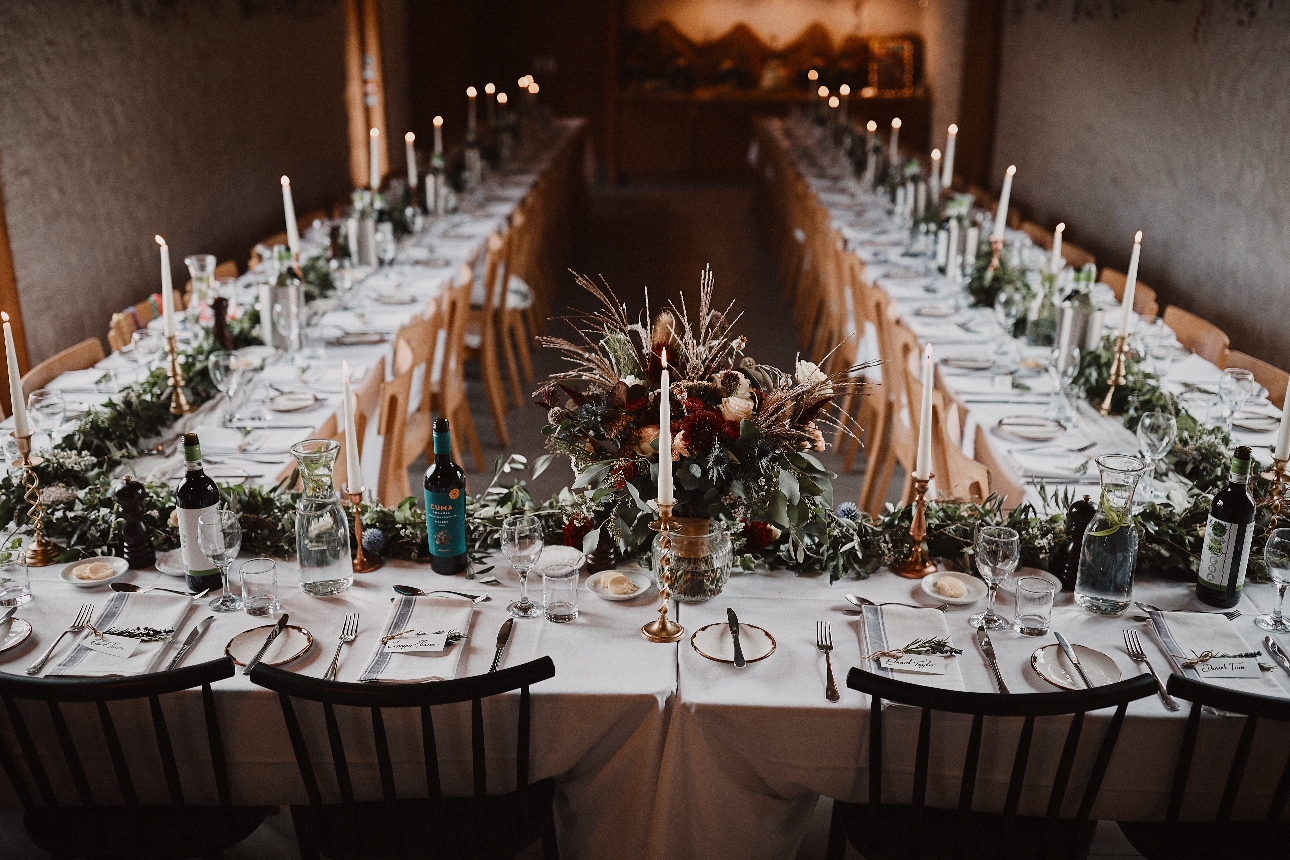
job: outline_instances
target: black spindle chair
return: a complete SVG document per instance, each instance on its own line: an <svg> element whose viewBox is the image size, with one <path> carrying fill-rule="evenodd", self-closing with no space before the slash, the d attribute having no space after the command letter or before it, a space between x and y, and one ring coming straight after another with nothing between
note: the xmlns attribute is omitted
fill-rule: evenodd
<svg viewBox="0 0 1290 860"><path fill-rule="evenodd" d="M555 676L555 666L548 656L528 663L479 676L421 684L364 684L324 681L259 664L250 675L252 682L277 692L309 803L291 810L303 859L314 860L320 853L333 860L445 858L511 858L541 838L545 858L559 857L554 836L554 779L529 783L531 685ZM489 795L487 791L483 699L519 690L515 791ZM433 707L470 702L473 796L443 797ZM425 789L398 795L384 709L419 708ZM358 800L336 706L368 709L381 786L381 800ZM321 704L340 803L325 803L318 775L293 698ZM362 741L350 735L351 748Z"/></svg>
<svg viewBox="0 0 1290 860"><path fill-rule="evenodd" d="M234 675L233 661L226 657L208 662L134 677L93 679L37 678L0 673L0 693L10 730L0 733L0 765L24 807L24 824L31 841L57 858L92 858L98 860L162 860L191 857L217 857L257 829L274 807L234 807L222 737L211 684ZM187 803L172 733L160 697L200 687L217 805ZM143 700L147 699L160 774L126 752L122 738L147 729L137 721ZM107 757L94 741L90 711L69 713L63 706L76 703L94 704ZM151 802L148 780L164 787L168 803ZM114 715L109 704L136 700L134 713Z"/></svg>
<svg viewBox="0 0 1290 860"><path fill-rule="evenodd" d="M1268 730L1285 739L1290 719L1290 700L1229 690L1174 674L1167 681L1169 693L1192 703L1178 755L1164 822L1118 822L1133 847L1150 860L1158 858L1245 858L1284 857L1290 850L1290 822L1284 818L1290 793L1290 757L1282 769L1263 819L1233 821L1260 719L1278 724ZM1216 812L1210 820L1179 821L1200 734L1202 708L1207 707L1245 717ZM1228 732L1237 721L1216 716L1211 722L1221 731ZM1206 774L1199 781L1216 785L1217 774Z"/></svg>
<svg viewBox="0 0 1290 860"><path fill-rule="evenodd" d="M1128 703L1155 694L1155 682L1147 675L1089 690L1015 695L944 690L888 678L852 667L847 678L848 687L871 695L868 767L869 803L835 801L826 857L842 858L848 841L868 860L892 858L1045 857L1085 857L1097 823L1088 819L1116 745ZM972 716L956 810L929 809L926 804L934 711ZM883 802L884 728L883 700L921 709L914 766L912 800L908 803ZM977 812L973 808L986 717L1023 718L1002 813ZM1017 815L1032 745L1036 717L1071 716L1044 817ZM1112 707L1116 708L1101 739L1074 818L1061 818L1087 712Z"/></svg>

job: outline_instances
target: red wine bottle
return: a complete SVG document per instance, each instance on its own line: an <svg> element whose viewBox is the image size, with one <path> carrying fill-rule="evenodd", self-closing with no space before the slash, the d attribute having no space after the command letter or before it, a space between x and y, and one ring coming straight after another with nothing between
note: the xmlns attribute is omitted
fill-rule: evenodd
<svg viewBox="0 0 1290 860"><path fill-rule="evenodd" d="M1221 608L1230 608L1238 605L1246 574L1254 528L1255 506L1248 489L1252 453L1250 447L1240 446L1232 457L1229 483L1214 496L1205 533L1197 582L1197 597L1203 602Z"/></svg>
<svg viewBox="0 0 1290 860"><path fill-rule="evenodd" d="M215 482L204 472L198 436L192 432L183 435L186 476L175 493L181 553L186 570L186 583L189 590L195 594L207 589L217 591L223 586L220 571L200 550L197 537L198 519L203 514L216 510L220 499Z"/></svg>
<svg viewBox="0 0 1290 860"><path fill-rule="evenodd" d="M452 460L449 422L444 419L435 419L433 426L433 447L435 458L425 475L424 487L428 542L432 569L438 574L451 575L467 571L468 563L465 507L466 495L466 483L464 471Z"/></svg>

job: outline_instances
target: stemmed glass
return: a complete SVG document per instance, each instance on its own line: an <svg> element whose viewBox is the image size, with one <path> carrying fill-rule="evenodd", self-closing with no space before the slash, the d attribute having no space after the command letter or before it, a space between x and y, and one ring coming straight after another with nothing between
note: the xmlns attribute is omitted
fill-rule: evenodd
<svg viewBox="0 0 1290 860"><path fill-rule="evenodd" d="M49 437L51 449L54 442L54 434L64 423L66 416L66 402L61 393L48 389L38 389L30 394L28 398L28 409L36 428L44 432Z"/></svg>
<svg viewBox="0 0 1290 860"><path fill-rule="evenodd" d="M1290 584L1290 528L1281 528L1272 531L1265 546L1264 555L1267 570L1277 588L1277 602L1272 613L1255 617L1255 624L1260 628L1270 632L1285 633L1290 632L1290 624L1282 615L1282 607L1287 588Z"/></svg>
<svg viewBox="0 0 1290 860"><path fill-rule="evenodd" d="M993 611L998 584L1009 577L1016 568L1020 559L1020 544L1018 532L1010 528L999 526L983 526L978 527L975 542L975 553L977 566L982 578L987 583L988 599L986 611L970 617L969 622L973 627L984 627L991 630L1009 629L1009 623Z"/></svg>
<svg viewBox="0 0 1290 860"><path fill-rule="evenodd" d="M244 366L240 359L233 353L226 351L218 351L210 354L208 358L208 371L213 383L229 400L228 420L237 416L233 415L232 402L241 382L244 370Z"/></svg>
<svg viewBox="0 0 1290 860"><path fill-rule="evenodd" d="M210 601L209 606L214 612L232 612L241 609L243 602L241 597L232 593L229 586L229 569L239 553L242 540L242 531L238 513L227 509L218 509L201 515L197 523L197 537L199 550L218 567L221 573L223 584L221 596Z"/></svg>
<svg viewBox="0 0 1290 860"><path fill-rule="evenodd" d="M1154 478L1157 464L1171 449L1177 436L1177 423L1173 415L1160 412L1149 412L1142 416L1137 431L1140 452L1147 463L1147 479L1142 489L1145 501L1157 501L1165 498L1167 494L1158 486Z"/></svg>
<svg viewBox="0 0 1290 860"><path fill-rule="evenodd" d="M1231 432L1233 419L1253 393L1254 387L1253 374L1248 370L1240 368L1230 368L1223 371L1223 376L1220 382L1218 392L1225 408L1227 431Z"/></svg>
<svg viewBox="0 0 1290 860"><path fill-rule="evenodd" d="M544 534L541 522L535 515L514 515L506 518L501 528L501 549L519 575L521 586L521 595L519 600L511 603L506 609L512 616L520 618L536 617L542 614L542 609L530 601L527 592L527 580L529 572L539 559L544 545Z"/></svg>
<svg viewBox="0 0 1290 860"><path fill-rule="evenodd" d="M141 329L133 333L131 355L137 363L151 370L163 347L163 339L159 336L146 329Z"/></svg>
<svg viewBox="0 0 1290 860"><path fill-rule="evenodd" d="M1063 352L1060 346L1054 348L1048 367L1048 371L1054 386L1053 396L1048 411L1048 415L1069 427L1074 425L1077 415L1068 398L1068 390L1078 371L1080 360L1080 349L1069 344Z"/></svg>
<svg viewBox="0 0 1290 860"><path fill-rule="evenodd" d="M996 318L1004 330L1004 336L996 350L997 355L1012 356L1014 347L1013 343L1015 326L1024 311L1024 297L1019 290L1002 290L995 301L994 308Z"/></svg>

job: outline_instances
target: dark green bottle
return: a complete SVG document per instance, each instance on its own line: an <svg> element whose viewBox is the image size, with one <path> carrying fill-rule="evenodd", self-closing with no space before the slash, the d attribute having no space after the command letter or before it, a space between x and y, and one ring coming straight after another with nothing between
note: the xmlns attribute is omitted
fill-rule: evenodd
<svg viewBox="0 0 1290 860"><path fill-rule="evenodd" d="M220 498L215 482L204 472L198 435L187 432L184 437L184 457L187 470L185 478L175 493L181 553L186 569L186 585L193 594L206 590L218 591L223 586L220 571L200 550L197 537L199 516L217 509Z"/></svg>
<svg viewBox="0 0 1290 860"><path fill-rule="evenodd" d="M466 483L464 471L452 460L449 422L445 419L435 419L433 426L433 446L435 458L426 473L424 487L428 542L432 569L438 574L451 575L466 572L468 565L466 521L465 513Z"/></svg>
<svg viewBox="0 0 1290 860"><path fill-rule="evenodd" d="M1231 608L1239 603L1248 564L1254 528L1255 506L1248 489L1252 453L1249 447L1241 446L1233 453L1229 484L1214 495L1205 533L1197 582L1197 596L1201 601L1219 608Z"/></svg>

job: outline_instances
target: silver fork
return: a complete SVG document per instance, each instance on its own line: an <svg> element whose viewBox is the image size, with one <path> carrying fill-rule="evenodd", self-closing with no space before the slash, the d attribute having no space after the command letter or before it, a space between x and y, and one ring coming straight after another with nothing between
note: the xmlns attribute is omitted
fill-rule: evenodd
<svg viewBox="0 0 1290 860"><path fill-rule="evenodd" d="M1140 642L1137 632L1133 630L1124 630L1123 635L1126 651L1131 659L1138 663L1144 664L1157 684L1159 696L1166 707L1173 712L1179 710L1180 706L1168 692L1166 687L1150 663Z"/></svg>
<svg viewBox="0 0 1290 860"><path fill-rule="evenodd" d="M1238 610L1233 610L1225 611L1220 613L1201 610L1182 610L1180 611L1195 612L1201 614L1220 614L1229 620L1234 620L1240 617L1242 613ZM1154 605L1138 601L1134 601L1136 605L1145 611L1165 611Z"/></svg>
<svg viewBox="0 0 1290 860"><path fill-rule="evenodd" d="M831 652L833 648L831 637L831 622L819 621L817 625L817 649L825 655L827 671L826 698L831 702L837 702L841 699L835 680L831 664Z"/></svg>
<svg viewBox="0 0 1290 860"><path fill-rule="evenodd" d="M65 635L79 632L87 627L90 621L94 608L92 604L83 604L80 608L72 625L61 633L38 660L26 669L26 674L30 676L36 675L42 670Z"/></svg>
<svg viewBox="0 0 1290 860"><path fill-rule="evenodd" d="M359 613L347 613L344 618L341 632L337 647L329 667L323 677L324 680L333 681L337 673L341 651L344 645L352 642L356 637L358 629Z"/></svg>

